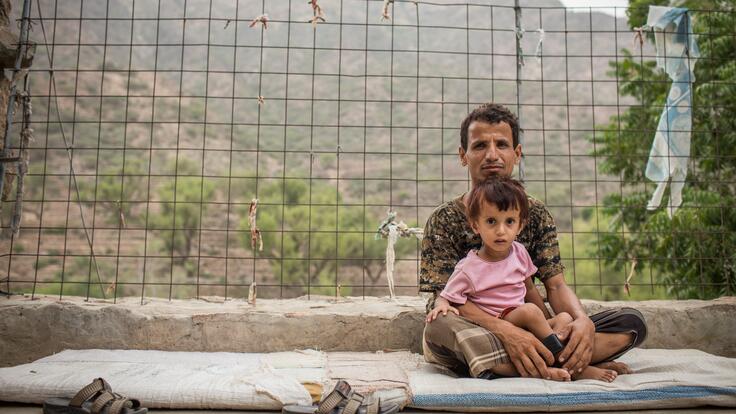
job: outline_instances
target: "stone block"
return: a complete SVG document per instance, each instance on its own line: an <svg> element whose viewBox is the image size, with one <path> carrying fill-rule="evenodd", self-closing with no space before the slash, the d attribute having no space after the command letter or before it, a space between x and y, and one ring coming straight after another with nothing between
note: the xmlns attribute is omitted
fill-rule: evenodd
<svg viewBox="0 0 736 414"><path fill-rule="evenodd" d="M217 298L202 300L178 300L148 299L141 304L140 298L123 298L116 302L75 298L42 297L32 300L28 297L14 296L0 301L0 366L10 366L28 362L67 349L147 349L177 351L275 352L309 348L325 351L371 351L404 349L421 353L421 337L424 324L424 300L419 297L401 297L394 300L373 297L335 299L325 298L270 300L260 298L255 306L240 300L224 300ZM590 313L613 307L629 306L641 310L648 322L649 335L644 348L694 348L718 355L736 357L736 297L726 297L710 301L687 300L683 301L601 302L584 300L583 304Z"/></svg>

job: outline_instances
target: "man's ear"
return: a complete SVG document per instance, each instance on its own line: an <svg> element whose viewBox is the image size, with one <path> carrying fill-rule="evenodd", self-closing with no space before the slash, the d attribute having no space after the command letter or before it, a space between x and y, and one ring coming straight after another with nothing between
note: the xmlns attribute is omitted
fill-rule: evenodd
<svg viewBox="0 0 736 414"><path fill-rule="evenodd" d="M459 157L461 161L461 165L464 167L467 166L467 161L465 148L464 150L462 146L459 146L458 149Z"/></svg>
<svg viewBox="0 0 736 414"><path fill-rule="evenodd" d="M515 154L516 154L515 161L515 165L517 165L519 164L522 157L522 149L521 144L518 144L514 150Z"/></svg>

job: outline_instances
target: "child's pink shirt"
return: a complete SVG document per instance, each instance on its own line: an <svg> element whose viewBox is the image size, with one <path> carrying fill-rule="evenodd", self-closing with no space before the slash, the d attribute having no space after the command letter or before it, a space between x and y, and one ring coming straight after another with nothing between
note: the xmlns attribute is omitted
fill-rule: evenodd
<svg viewBox="0 0 736 414"><path fill-rule="evenodd" d="M523 245L514 240L509 256L501 261L493 262L487 261L479 257L476 250L472 250L457 264L453 273L440 296L453 303L462 304L469 300L493 316L498 316L505 308L523 306L526 292L524 280L537 272L537 268L533 263L528 253Z"/></svg>

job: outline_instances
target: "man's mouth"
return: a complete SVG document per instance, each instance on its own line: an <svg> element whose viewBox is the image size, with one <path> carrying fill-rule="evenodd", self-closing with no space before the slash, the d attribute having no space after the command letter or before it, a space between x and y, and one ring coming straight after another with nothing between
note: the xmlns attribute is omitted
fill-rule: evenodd
<svg viewBox="0 0 736 414"><path fill-rule="evenodd" d="M503 165L496 164L492 164L490 165L486 165L482 167L483 170L487 170L494 171L503 170Z"/></svg>

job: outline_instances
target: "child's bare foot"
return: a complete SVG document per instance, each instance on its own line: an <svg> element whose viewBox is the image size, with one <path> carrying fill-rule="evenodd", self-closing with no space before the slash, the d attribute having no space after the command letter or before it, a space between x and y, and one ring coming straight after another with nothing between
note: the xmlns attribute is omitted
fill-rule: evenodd
<svg viewBox="0 0 736 414"><path fill-rule="evenodd" d="M571 381L571 377L569 373L565 370L560 368L548 367L548 371L550 375L550 379L556 381Z"/></svg>
<svg viewBox="0 0 736 414"><path fill-rule="evenodd" d="M574 380L586 379L590 379L602 381L607 382L611 382L618 376L617 372L611 369L603 369L593 366L588 366L580 373L572 376Z"/></svg>
<svg viewBox="0 0 736 414"><path fill-rule="evenodd" d="M630 374L633 372L627 364L621 362L613 361L605 362L593 365L596 367L603 369L607 369L615 371L620 375L623 374Z"/></svg>

